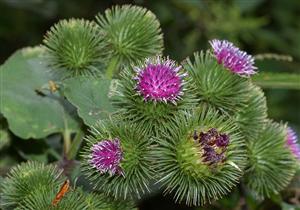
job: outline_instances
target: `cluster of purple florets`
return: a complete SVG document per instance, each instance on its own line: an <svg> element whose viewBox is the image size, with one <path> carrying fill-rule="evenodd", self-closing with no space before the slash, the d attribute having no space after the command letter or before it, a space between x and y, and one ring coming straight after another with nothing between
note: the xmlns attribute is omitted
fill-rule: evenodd
<svg viewBox="0 0 300 210"><path fill-rule="evenodd" d="M214 54L219 64L223 64L224 67L237 74L241 76L248 76L256 73L256 71L254 71L258 68L254 66L254 59L250 54L249 56L246 52L242 51L231 43L226 40L218 40L214 39L209 42L213 49Z"/></svg>
<svg viewBox="0 0 300 210"><path fill-rule="evenodd" d="M195 141L200 144L202 149L203 149L202 160L209 165L216 165L216 164L224 162L226 160L225 153L230 140L228 135L223 133L219 133L216 128L212 128L206 132L200 132L198 136L197 131L194 131L193 137L194 141Z"/></svg>
<svg viewBox="0 0 300 210"><path fill-rule="evenodd" d="M170 102L176 103L176 102L183 94L183 82L184 84L183 78L188 74L180 72L182 66L177 66L173 60L167 59L162 59L160 56L155 59L147 59L144 66L142 68L136 67L135 70L137 74L134 78L137 82L136 91L142 96L145 101Z"/></svg>
<svg viewBox="0 0 300 210"><path fill-rule="evenodd" d="M116 138L112 140L103 140L93 145L91 149L92 152L90 160L90 164L95 168L102 174L107 172L111 174L112 175L118 174L120 175L124 175L123 172L122 168L120 167L120 163L123 158L123 154L120 142L121 141L117 138Z"/></svg>
<svg viewBox="0 0 300 210"><path fill-rule="evenodd" d="M300 160L300 144L299 146L298 141L296 133L289 127L288 126L287 131L286 144L294 156L299 160Z"/></svg>

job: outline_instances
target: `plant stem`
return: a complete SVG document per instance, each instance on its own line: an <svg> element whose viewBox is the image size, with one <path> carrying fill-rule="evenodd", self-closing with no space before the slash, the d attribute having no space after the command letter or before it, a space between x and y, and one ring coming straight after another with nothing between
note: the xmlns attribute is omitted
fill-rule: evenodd
<svg viewBox="0 0 300 210"><path fill-rule="evenodd" d="M117 57L113 57L110 61L107 68L106 72L106 76L108 79L112 79L116 69L117 69L118 63L118 59Z"/></svg>
<svg viewBox="0 0 300 210"><path fill-rule="evenodd" d="M253 82L258 85L264 88L279 89L291 89L300 90L300 74L290 73L276 73L266 72L262 72L252 77Z"/></svg>
<svg viewBox="0 0 300 210"><path fill-rule="evenodd" d="M69 150L66 154L67 159L70 160L75 159L79 149L82 142L83 136L83 132L80 130L79 129L76 135L73 140L73 141Z"/></svg>
<svg viewBox="0 0 300 210"><path fill-rule="evenodd" d="M70 131L66 128L63 133L64 149L64 154L68 154L70 149L71 143L71 135Z"/></svg>

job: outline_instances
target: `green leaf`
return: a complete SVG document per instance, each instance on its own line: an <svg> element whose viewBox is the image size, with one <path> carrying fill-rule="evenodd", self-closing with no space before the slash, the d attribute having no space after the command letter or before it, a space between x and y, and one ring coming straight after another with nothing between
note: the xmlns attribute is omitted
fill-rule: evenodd
<svg viewBox="0 0 300 210"><path fill-rule="evenodd" d="M48 161L48 157L46 156L48 156L47 152L45 152L41 154L27 154L20 150L19 149L18 153L20 156L26 160L37 161L37 162L41 162L46 164Z"/></svg>
<svg viewBox="0 0 300 210"><path fill-rule="evenodd" d="M1 78L0 105L0 111L7 120L11 131L16 135L24 139L33 138L42 138L57 132L63 132L66 128L73 131L78 129L78 124L77 123L66 110L64 106L65 101L57 95L53 94L49 91L41 93L42 88L48 85L48 83L52 78L44 58L44 49L40 47L35 47L33 48L26 48L18 51L11 56L0 68Z"/></svg>
<svg viewBox="0 0 300 210"><path fill-rule="evenodd" d="M286 89L295 89L300 90L300 74L282 73L274 73L267 72L263 73L260 73L252 77L253 78L253 82L259 85L264 88L269 88L273 89L277 88Z"/></svg>
<svg viewBox="0 0 300 210"><path fill-rule="evenodd" d="M64 81L64 93L70 102L78 108L78 112L79 116L83 119L85 124L92 126L99 120L108 118L115 110L112 106L109 99L110 97L110 88L114 85L113 81L99 78L91 77L73 77L75 78L70 78Z"/></svg>
<svg viewBox="0 0 300 210"><path fill-rule="evenodd" d="M281 206L282 210L299 210L300 208L300 207L295 206L284 202L282 202Z"/></svg>
<svg viewBox="0 0 300 210"><path fill-rule="evenodd" d="M7 130L3 129L0 129L0 151L4 148L8 147L10 144L11 143L11 139Z"/></svg>

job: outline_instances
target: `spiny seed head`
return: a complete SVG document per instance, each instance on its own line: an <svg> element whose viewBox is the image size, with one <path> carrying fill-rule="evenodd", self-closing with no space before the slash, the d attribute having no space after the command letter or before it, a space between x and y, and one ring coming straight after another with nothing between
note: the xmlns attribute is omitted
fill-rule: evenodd
<svg viewBox="0 0 300 210"><path fill-rule="evenodd" d="M300 160L300 145L299 147L297 136L295 132L289 127L288 126L287 131L286 144L287 146L295 157L299 160Z"/></svg>
<svg viewBox="0 0 300 210"><path fill-rule="evenodd" d="M102 61L103 52L101 51L102 41L103 38L100 36L99 27L92 21L85 20L81 19L71 19L67 20L62 20L50 28L51 29L47 32L43 41L46 47L50 64L54 68L50 68L57 72L63 79L73 76L82 75L92 75L97 73L101 70L97 68Z"/></svg>
<svg viewBox="0 0 300 210"><path fill-rule="evenodd" d="M136 63L137 61L141 61L148 57L154 56L162 53L163 47L163 38L159 22L155 15L150 11L142 7L134 5L124 5L120 6L116 5L110 9L107 9L103 15L100 14L96 16L97 22L100 28L101 34L103 37L102 43L106 46L103 50L105 51L105 57L112 58L118 58L124 64Z"/></svg>
<svg viewBox="0 0 300 210"><path fill-rule="evenodd" d="M178 101L183 94L184 77L188 74L181 72L181 66L177 66L173 60L167 59L169 58L164 59L158 56L154 59L146 59L145 64L141 67L134 67L137 74L134 78L137 82L136 89L138 93L142 96L145 101L156 101L171 102L176 103L176 99Z"/></svg>
<svg viewBox="0 0 300 210"><path fill-rule="evenodd" d="M120 168L120 163L123 158L123 155L121 147L120 140L116 138L112 140L103 140L92 146L91 150L92 154L91 155L90 164L95 168L102 174L107 172L111 174L111 175L120 174L118 175L123 175L123 171L121 167Z"/></svg>
<svg viewBox="0 0 300 210"><path fill-rule="evenodd" d="M254 66L254 59L250 54L249 56L246 52L242 51L230 42L226 40L219 40L216 39L209 41L210 44L213 49L214 54L219 64L223 64L225 68L227 68L234 73L235 73L241 76L249 76L256 73L256 71L254 71L258 68Z"/></svg>

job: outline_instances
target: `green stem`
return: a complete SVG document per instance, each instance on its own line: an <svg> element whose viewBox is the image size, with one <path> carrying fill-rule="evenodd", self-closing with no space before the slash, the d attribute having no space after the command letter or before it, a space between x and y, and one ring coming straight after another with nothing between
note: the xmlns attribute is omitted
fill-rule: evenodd
<svg viewBox="0 0 300 210"><path fill-rule="evenodd" d="M106 76L108 79L112 79L116 69L117 69L118 63L118 59L117 57L113 57L110 61L107 68L106 72Z"/></svg>
<svg viewBox="0 0 300 210"><path fill-rule="evenodd" d="M66 128L63 133L64 149L64 154L68 154L70 149L71 143L71 135L70 131Z"/></svg>
<svg viewBox="0 0 300 210"><path fill-rule="evenodd" d="M80 130L79 129L74 139L73 140L73 141L69 150L67 154L66 152L68 160L70 160L75 159L81 144L83 139L83 135L84 135L82 131Z"/></svg>
<svg viewBox="0 0 300 210"><path fill-rule="evenodd" d="M252 77L254 83L264 88L279 89L291 89L300 90L300 74L290 73L276 73L266 72L262 72Z"/></svg>

